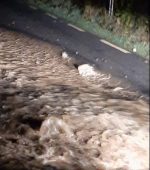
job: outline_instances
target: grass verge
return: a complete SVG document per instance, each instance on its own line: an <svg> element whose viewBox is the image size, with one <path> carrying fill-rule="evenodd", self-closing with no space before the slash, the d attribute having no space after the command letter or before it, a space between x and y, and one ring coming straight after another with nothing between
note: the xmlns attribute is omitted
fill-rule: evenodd
<svg viewBox="0 0 150 170"><path fill-rule="evenodd" d="M56 6L58 5L53 6L49 3L44 3L43 1L35 0L28 0L29 5L35 6L40 9L46 12L54 15L61 18L65 19L66 21L71 23L83 29L96 35L125 49L131 52L133 52L149 60L149 42L145 41L138 41L138 36L136 32L136 34L126 35L121 35L116 32L116 33L113 32L101 27L95 20L90 20L90 21L83 16L79 8L75 6L73 6L70 8L72 9L61 6Z"/></svg>

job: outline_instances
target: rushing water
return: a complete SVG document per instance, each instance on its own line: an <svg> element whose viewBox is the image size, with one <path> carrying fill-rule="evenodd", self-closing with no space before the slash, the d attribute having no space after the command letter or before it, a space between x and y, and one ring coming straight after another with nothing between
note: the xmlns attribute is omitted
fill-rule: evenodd
<svg viewBox="0 0 150 170"><path fill-rule="evenodd" d="M137 93L122 89L118 91L114 90L115 87L108 88L104 86L100 86L85 80L79 75L77 70L61 59L61 50L57 47L32 39L21 34L0 29L0 152L0 166L8 170L12 169L17 170L22 168L23 170L40 169L47 165L51 165L59 169L74 170L99 170L106 169L110 170L119 168L122 169L132 170L148 169L149 163L149 109L148 102Z"/></svg>

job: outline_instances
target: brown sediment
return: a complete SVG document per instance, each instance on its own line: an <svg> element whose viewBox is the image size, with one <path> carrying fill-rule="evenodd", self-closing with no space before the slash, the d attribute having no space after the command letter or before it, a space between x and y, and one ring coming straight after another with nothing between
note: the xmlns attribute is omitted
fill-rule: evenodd
<svg viewBox="0 0 150 170"><path fill-rule="evenodd" d="M4 170L38 170L46 169L48 165L52 170L52 166L58 169L75 170L98 170L107 168L110 169L132 169L136 170L141 169L148 169L149 163L149 147L148 143L149 139L149 134L148 130L149 126L149 107L147 101L141 98L137 93L125 90L118 92L113 91L112 89L104 86L99 86L84 79L79 75L77 69L73 66L62 60L60 48L26 36L0 28L0 167Z"/></svg>

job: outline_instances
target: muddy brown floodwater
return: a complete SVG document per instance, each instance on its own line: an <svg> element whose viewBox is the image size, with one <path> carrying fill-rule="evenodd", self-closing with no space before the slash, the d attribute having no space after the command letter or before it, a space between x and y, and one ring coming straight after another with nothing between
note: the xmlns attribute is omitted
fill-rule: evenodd
<svg viewBox="0 0 150 170"><path fill-rule="evenodd" d="M80 76L77 69L72 64L61 59L61 49L53 45L28 37L25 35L0 28L0 169L5 170L54 170L58 169L65 170L111 170L115 169L126 170L145 170L149 168L149 110L148 101L135 92L124 90L117 91L110 87L100 86L84 79Z"/></svg>

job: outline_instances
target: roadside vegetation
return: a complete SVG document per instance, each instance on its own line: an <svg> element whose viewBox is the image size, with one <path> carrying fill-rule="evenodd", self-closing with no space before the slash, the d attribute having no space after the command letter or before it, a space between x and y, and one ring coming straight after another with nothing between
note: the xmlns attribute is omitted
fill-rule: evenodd
<svg viewBox="0 0 150 170"><path fill-rule="evenodd" d="M107 7L105 7L109 5L104 3L100 4L95 2L94 4L89 0L81 3L81 1L67 0L27 0L30 5L35 6L49 13L65 19L66 20L85 30L95 34L115 44L128 50L136 53L144 58L149 59L149 18L148 14L142 14L133 12L131 0L126 7L123 0L122 4L116 1L114 12L114 16L109 16ZM119 6L117 9L117 5Z"/></svg>

